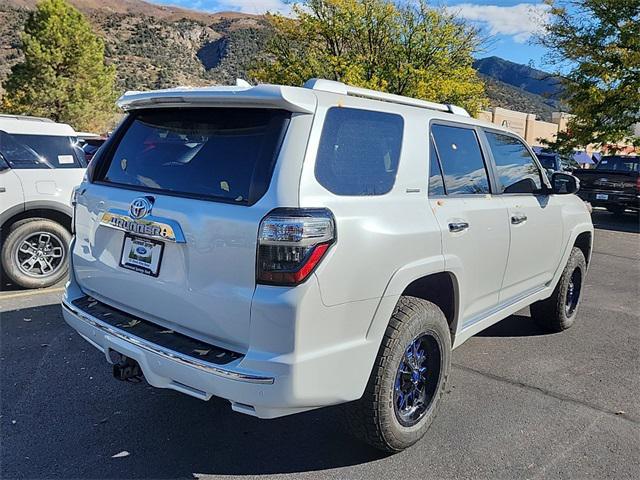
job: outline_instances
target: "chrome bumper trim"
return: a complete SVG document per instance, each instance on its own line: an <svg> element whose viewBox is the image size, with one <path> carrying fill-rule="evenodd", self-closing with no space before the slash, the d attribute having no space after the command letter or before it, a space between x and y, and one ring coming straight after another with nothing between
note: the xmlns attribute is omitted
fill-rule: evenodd
<svg viewBox="0 0 640 480"><path fill-rule="evenodd" d="M211 374L224 378L248 383L261 384L273 384L275 380L273 377L268 377L255 375L224 369L210 363L201 361L178 352L157 345L135 336L130 335L125 332L106 324L63 300L62 307L70 313L82 321L99 330L145 350L165 358L190 367L196 368Z"/></svg>

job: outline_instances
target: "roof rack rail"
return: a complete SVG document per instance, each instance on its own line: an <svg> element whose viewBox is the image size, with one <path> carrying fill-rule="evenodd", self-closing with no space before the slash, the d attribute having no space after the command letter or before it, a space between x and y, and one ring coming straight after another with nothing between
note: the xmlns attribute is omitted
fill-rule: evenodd
<svg viewBox="0 0 640 480"><path fill-rule="evenodd" d="M4 118L17 120L30 121L46 122L51 123L56 123L52 120L47 118L34 116L24 115L2 114L0 114L0 118Z"/></svg>
<svg viewBox="0 0 640 480"><path fill-rule="evenodd" d="M379 100L398 104L422 108L444 112L470 117L470 114L463 108L455 105L447 104L441 104L399 95L382 92L348 85L344 83L336 81L316 78L312 78L304 84L304 88L315 90Z"/></svg>

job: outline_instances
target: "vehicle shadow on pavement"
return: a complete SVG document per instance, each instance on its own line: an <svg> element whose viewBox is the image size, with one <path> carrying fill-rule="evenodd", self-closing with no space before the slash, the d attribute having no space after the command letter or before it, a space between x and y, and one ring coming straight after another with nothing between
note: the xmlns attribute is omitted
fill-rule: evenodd
<svg viewBox="0 0 640 480"><path fill-rule="evenodd" d="M484 330L475 335L479 337L523 337L549 335L552 334L540 328L530 316L519 314L514 314Z"/></svg>
<svg viewBox="0 0 640 480"><path fill-rule="evenodd" d="M220 399L204 402L173 391L153 388L144 383L137 384L123 383L113 379L105 358L64 323L59 304L3 312L0 320L2 401L0 463L4 478L193 478L201 474L244 475L277 474L321 470L366 463L386 456L351 437L341 429L342 417L337 408L328 408L273 420L262 420L232 412L228 402Z"/></svg>

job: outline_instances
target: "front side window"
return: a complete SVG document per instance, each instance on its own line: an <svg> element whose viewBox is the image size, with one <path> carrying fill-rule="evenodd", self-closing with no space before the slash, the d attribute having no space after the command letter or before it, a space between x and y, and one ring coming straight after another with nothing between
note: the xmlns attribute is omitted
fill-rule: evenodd
<svg viewBox="0 0 640 480"><path fill-rule="evenodd" d="M541 177L538 167L529 151L521 141L515 137L507 135L491 132L486 132L487 137L491 151L493 155L501 186L501 193L532 193L542 188Z"/></svg>
<svg viewBox="0 0 640 480"><path fill-rule="evenodd" d="M281 110L250 108L215 108L171 109L167 108L134 112L112 153L108 152L96 175L96 181L123 186L131 189L172 194L240 204L253 204L267 191L279 148L291 114Z"/></svg>
<svg viewBox="0 0 640 480"><path fill-rule="evenodd" d="M479 142L474 130L469 128L443 125L432 125L432 135L436 151L442 167L444 178L444 184L447 195L458 194L485 194L490 192L488 176Z"/></svg>
<svg viewBox="0 0 640 480"><path fill-rule="evenodd" d="M333 107L328 110L323 127L315 165L315 177L324 188L337 195L352 196L364 196L381 195L389 192L394 185L399 162L403 132L403 120L400 115L352 108Z"/></svg>
<svg viewBox="0 0 640 480"><path fill-rule="evenodd" d="M82 168L84 164L82 151L78 145L75 138L66 136L11 134L0 130L0 153L11 168L18 169L76 168Z"/></svg>

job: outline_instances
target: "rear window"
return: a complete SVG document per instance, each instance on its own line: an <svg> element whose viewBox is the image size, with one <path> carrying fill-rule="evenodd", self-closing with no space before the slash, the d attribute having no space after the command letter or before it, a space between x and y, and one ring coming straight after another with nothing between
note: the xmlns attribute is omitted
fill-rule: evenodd
<svg viewBox="0 0 640 480"><path fill-rule="evenodd" d="M544 168L556 170L556 157L555 155L541 154L537 154L537 157L541 164Z"/></svg>
<svg viewBox="0 0 640 480"><path fill-rule="evenodd" d="M315 165L315 175L320 184L334 194L348 196L369 196L387 194L394 185L399 162L403 131L403 118L396 114L350 108L335 107L328 110L324 123Z"/></svg>
<svg viewBox="0 0 640 480"><path fill-rule="evenodd" d="M0 131L0 153L11 168L18 169L84 168L84 155L75 138L66 136L15 134L10 134L4 131Z"/></svg>
<svg viewBox="0 0 640 480"><path fill-rule="evenodd" d="M612 156L607 157L603 157L596 168L602 170L607 170L625 172L639 172L640 160L638 157Z"/></svg>
<svg viewBox="0 0 640 480"><path fill-rule="evenodd" d="M194 109L163 109L134 112L124 126L125 130L97 172L96 181L144 191L156 192L216 200L240 204L253 204L262 197L268 188L277 154L291 114L281 110L264 109L216 108Z"/></svg>

